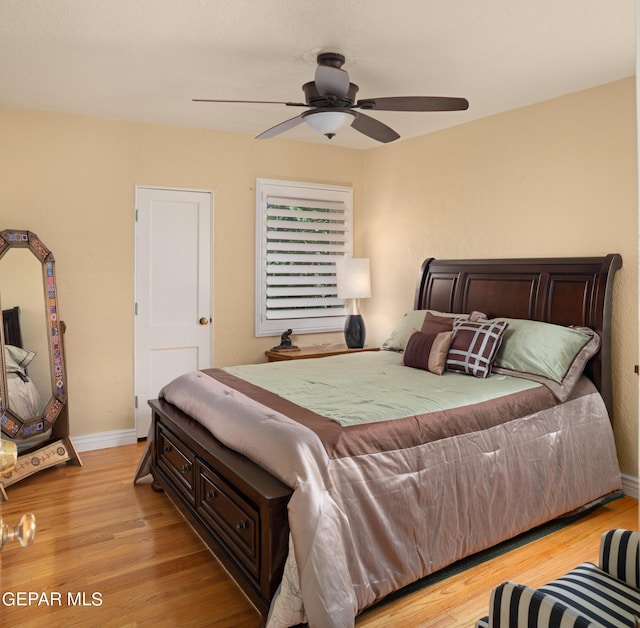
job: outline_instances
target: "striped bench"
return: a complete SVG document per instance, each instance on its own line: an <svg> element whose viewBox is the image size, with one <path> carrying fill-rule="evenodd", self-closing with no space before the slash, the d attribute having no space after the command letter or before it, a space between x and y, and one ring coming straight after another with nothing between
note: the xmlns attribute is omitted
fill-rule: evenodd
<svg viewBox="0 0 640 628"><path fill-rule="evenodd" d="M592 563L583 563L564 576L537 589L510 582L503 583L492 591L490 602L490 615L476 622L476 628L579 628L596 627L616 628L627 627L636 628L640 626L640 533L624 530L611 530L603 535L601 540L599 566Z"/></svg>

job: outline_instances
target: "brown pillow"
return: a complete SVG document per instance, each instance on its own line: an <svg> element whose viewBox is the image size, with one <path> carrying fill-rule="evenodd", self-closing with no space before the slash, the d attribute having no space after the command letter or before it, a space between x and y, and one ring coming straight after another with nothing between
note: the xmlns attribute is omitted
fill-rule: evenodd
<svg viewBox="0 0 640 628"><path fill-rule="evenodd" d="M452 331L428 334L415 330L408 340L403 357L403 361L404 365L428 371L438 375L442 375L444 371L447 355L453 335Z"/></svg>
<svg viewBox="0 0 640 628"><path fill-rule="evenodd" d="M422 327L420 331L425 334L436 334L453 330L453 323L456 317L439 316L435 315L430 312L426 312Z"/></svg>

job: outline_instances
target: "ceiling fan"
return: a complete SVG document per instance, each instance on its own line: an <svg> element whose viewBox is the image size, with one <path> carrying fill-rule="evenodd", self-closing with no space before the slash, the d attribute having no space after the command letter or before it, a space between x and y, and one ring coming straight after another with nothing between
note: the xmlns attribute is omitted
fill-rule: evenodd
<svg viewBox="0 0 640 628"><path fill-rule="evenodd" d="M308 82L302 86L305 96L305 103L270 101L201 99L193 99L194 102L216 102L270 104L281 104L293 107L308 107L308 111L275 126L258 135L256 139L269 139L293 128L303 122L332 139L338 130L349 124L354 129L375 140L386 143L396 140L400 137L396 131L378 120L363 113L362 110L425 112L466 110L470 104L465 98L416 96L371 98L356 101L355 97L359 89L358 85L350 82L348 73L342 68L346 58L339 53L327 52L318 55L314 81Z"/></svg>

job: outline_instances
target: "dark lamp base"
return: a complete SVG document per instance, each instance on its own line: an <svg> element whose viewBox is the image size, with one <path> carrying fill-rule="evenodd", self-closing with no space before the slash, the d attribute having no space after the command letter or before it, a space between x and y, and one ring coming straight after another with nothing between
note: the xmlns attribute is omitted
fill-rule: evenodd
<svg viewBox="0 0 640 628"><path fill-rule="evenodd" d="M348 348L363 348L364 346L366 333L364 321L361 314L351 314L346 316L344 331L345 341Z"/></svg>

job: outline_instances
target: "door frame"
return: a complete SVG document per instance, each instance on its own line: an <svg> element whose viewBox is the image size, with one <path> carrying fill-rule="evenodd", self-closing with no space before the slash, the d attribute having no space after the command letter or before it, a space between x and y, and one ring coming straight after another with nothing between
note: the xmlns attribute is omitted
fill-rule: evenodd
<svg viewBox="0 0 640 628"><path fill-rule="evenodd" d="M134 263L133 272L134 276L133 289L132 317L133 333L133 401L134 429L138 440L143 440L147 437L138 433L138 405L136 372L137 356L136 324L138 287L137 276L138 254L138 208L139 190L151 190L201 193L210 194L210 227L209 231L210 241L210 303L211 319L210 323L211 333L211 362L213 366L215 345L213 327L215 318L214 313L214 223L215 193L213 189L199 188L191 188L175 186L167 186L135 184L134 197Z"/></svg>

